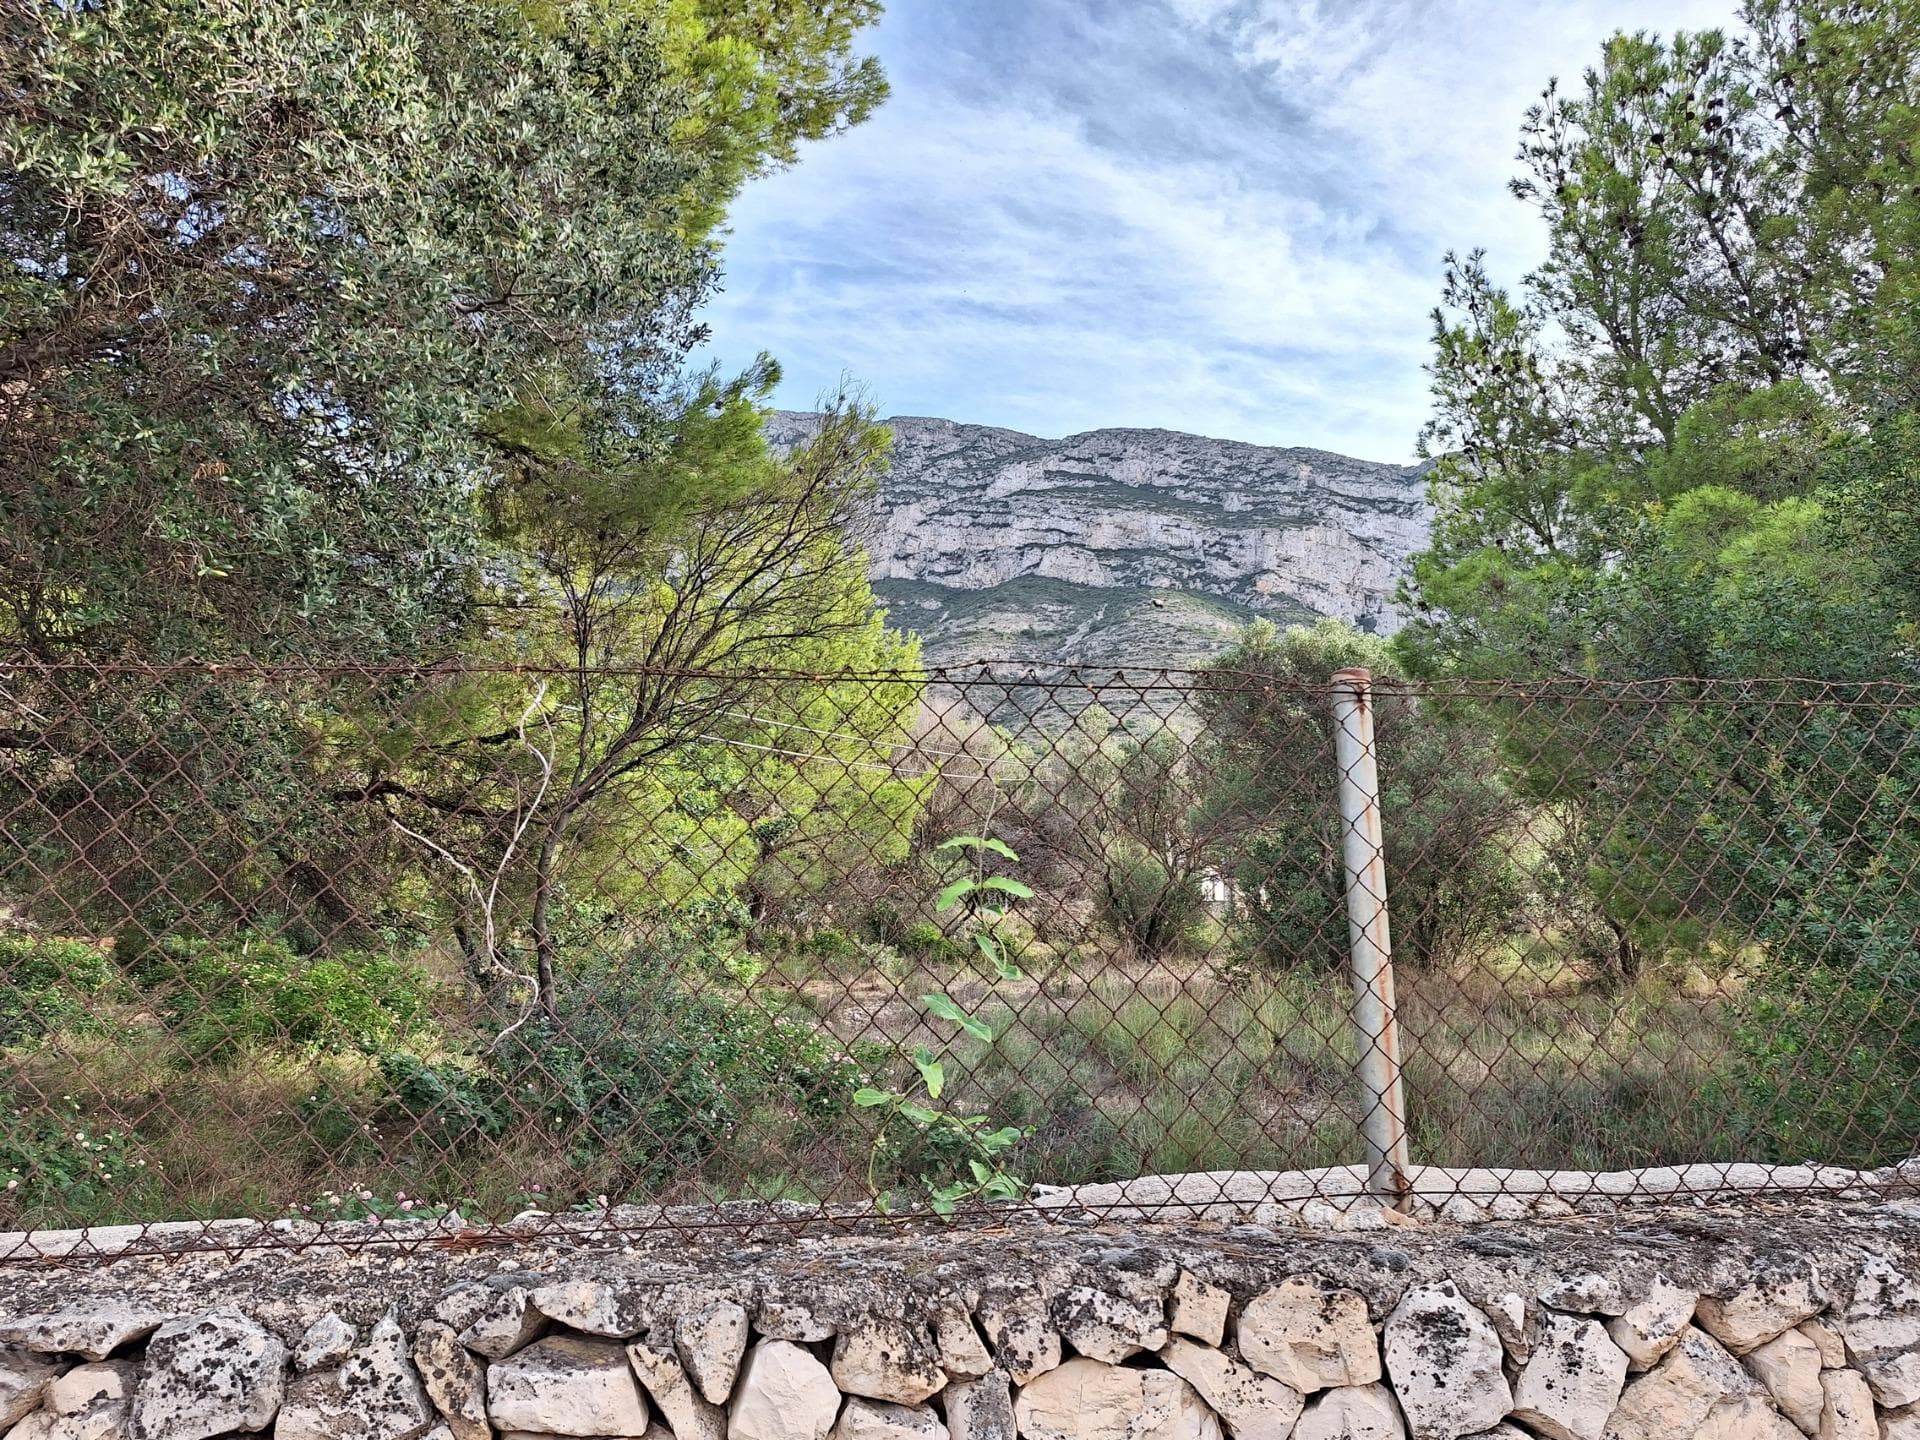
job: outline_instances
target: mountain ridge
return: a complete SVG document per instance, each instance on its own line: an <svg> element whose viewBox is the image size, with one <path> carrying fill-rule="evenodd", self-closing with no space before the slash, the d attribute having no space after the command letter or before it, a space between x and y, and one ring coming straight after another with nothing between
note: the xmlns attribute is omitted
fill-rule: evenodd
<svg viewBox="0 0 1920 1440"><path fill-rule="evenodd" d="M920 632L930 661L1012 658L1155 667L1201 664L1228 647L1246 622L1262 616L1284 624L1329 614L1383 634L1396 627L1392 593L1413 552L1425 546L1430 522L1422 466L1363 461L1311 447L1271 447L1147 427L1105 427L1055 439L938 417L896 416L884 421L894 434L893 463L860 526L877 593L895 624ZM816 421L805 412L775 412L767 429L776 446L798 444Z"/></svg>

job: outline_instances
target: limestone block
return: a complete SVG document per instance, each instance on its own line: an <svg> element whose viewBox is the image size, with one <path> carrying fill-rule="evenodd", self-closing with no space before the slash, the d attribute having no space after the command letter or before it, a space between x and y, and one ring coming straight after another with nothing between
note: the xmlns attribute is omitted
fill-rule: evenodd
<svg viewBox="0 0 1920 1440"><path fill-rule="evenodd" d="M92 1362L108 1359L118 1348L150 1335L175 1315L171 1312L113 1299L87 1299L50 1313L31 1315L0 1325L0 1344L18 1346L32 1352L74 1354Z"/></svg>
<svg viewBox="0 0 1920 1440"><path fill-rule="evenodd" d="M1617 1317L1630 1308L1618 1278L1598 1272L1589 1271L1566 1277L1542 1288L1538 1293L1539 1300L1549 1308L1571 1313Z"/></svg>
<svg viewBox="0 0 1920 1440"><path fill-rule="evenodd" d="M1825 1400L1817 1432L1818 1440L1880 1440L1880 1432L1870 1389L1865 1378L1854 1370L1840 1369L1821 1372L1821 1382Z"/></svg>
<svg viewBox="0 0 1920 1440"><path fill-rule="evenodd" d="M976 1313L988 1341L994 1348L996 1362L1017 1384L1026 1384L1061 1364L1063 1353L1061 1336L1052 1326L1037 1298L1025 1295L1016 1302L1004 1304L983 1304Z"/></svg>
<svg viewBox="0 0 1920 1440"><path fill-rule="evenodd" d="M907 1405L921 1404L946 1385L948 1376L936 1361L930 1339L917 1328L900 1321L874 1319L843 1331L836 1339L831 1359L831 1375L839 1390L845 1393Z"/></svg>
<svg viewBox="0 0 1920 1440"><path fill-rule="evenodd" d="M295 1370L301 1373L339 1363L349 1355L358 1339L355 1329L334 1312L329 1311L309 1325L293 1349L292 1362Z"/></svg>
<svg viewBox="0 0 1920 1440"><path fill-rule="evenodd" d="M39 1406L46 1385L63 1372L64 1364L26 1350L10 1347L0 1347L0 1428L11 1426Z"/></svg>
<svg viewBox="0 0 1920 1440"><path fill-rule="evenodd" d="M929 1409L852 1397L847 1400L830 1434L833 1440L949 1440L949 1430Z"/></svg>
<svg viewBox="0 0 1920 1440"><path fill-rule="evenodd" d="M1608 1440L1671 1440L1678 1436L1689 1436L1706 1420L1712 1408L1724 1401L1762 1395L1761 1387L1726 1349L1704 1332L1689 1325L1659 1364L1627 1385L1605 1431Z"/></svg>
<svg viewBox="0 0 1920 1440"><path fill-rule="evenodd" d="M687 1374L703 1397L712 1404L724 1405L730 1397L747 1344L749 1326L745 1308L731 1301L720 1301L676 1318L674 1330L675 1348Z"/></svg>
<svg viewBox="0 0 1920 1440"><path fill-rule="evenodd" d="M1606 1323L1610 1338L1628 1356L1631 1370L1642 1371L1651 1368L1672 1348L1691 1321L1698 1301L1698 1293L1676 1284L1663 1275L1655 1275L1644 1295L1631 1301L1620 1314L1609 1318Z"/></svg>
<svg viewBox="0 0 1920 1440"><path fill-rule="evenodd" d="M128 1361L91 1362L70 1370L46 1387L45 1408L30 1415L8 1435L8 1440L109 1440L128 1440L131 1403L139 1381L139 1364Z"/></svg>
<svg viewBox="0 0 1920 1440"><path fill-rule="evenodd" d="M1504 1351L1496 1331L1485 1315L1466 1300L1452 1282L1409 1288L1388 1320L1384 1334L1386 1365L1392 1387L1415 1440L1446 1440L1497 1424L1512 1409L1513 1395L1503 1367Z"/></svg>
<svg viewBox="0 0 1920 1440"><path fill-rule="evenodd" d="M538 1431L567 1436L628 1436L641 1434L647 1428L648 1408L623 1349L601 1340L556 1336L542 1339L489 1366L487 1374L487 1413L492 1424L499 1428Z"/></svg>
<svg viewBox="0 0 1920 1440"><path fill-rule="evenodd" d="M1814 1344L1819 1351L1822 1368L1843 1368L1847 1363L1845 1343L1840 1332L1832 1322L1822 1318L1816 1318L1803 1323L1795 1329Z"/></svg>
<svg viewBox="0 0 1920 1440"><path fill-rule="evenodd" d="M1801 1440L1801 1432L1759 1395L1720 1401L1709 1412L1707 1417L1693 1434L1690 1440Z"/></svg>
<svg viewBox="0 0 1920 1440"><path fill-rule="evenodd" d="M1235 1440L1288 1440L1306 1403L1300 1394L1276 1379L1257 1372L1220 1351L1181 1337L1172 1337L1159 1354L1168 1369L1192 1385Z"/></svg>
<svg viewBox="0 0 1920 1440"><path fill-rule="evenodd" d="M1293 1440L1407 1440L1407 1428L1394 1397L1384 1384L1329 1389L1308 1404L1294 1432Z"/></svg>
<svg viewBox="0 0 1920 1440"><path fill-rule="evenodd" d="M1920 1406L1910 1406L1882 1412L1880 1419L1881 1431L1880 1440L1920 1440Z"/></svg>
<svg viewBox="0 0 1920 1440"><path fill-rule="evenodd" d="M747 1353L728 1413L728 1440L823 1440L831 1431L842 1401L829 1370L799 1345L783 1340L761 1340Z"/></svg>
<svg viewBox="0 0 1920 1440"><path fill-rule="evenodd" d="M633 1284L617 1284L595 1279L575 1278L533 1288L529 1299L534 1309L553 1323L581 1333L615 1339L628 1339L638 1335L653 1323L656 1293L652 1288Z"/></svg>
<svg viewBox="0 0 1920 1440"><path fill-rule="evenodd" d="M725 1440L726 1420L724 1408L708 1400L688 1376L673 1346L643 1339L629 1345L626 1352L632 1368L670 1430L680 1440Z"/></svg>
<svg viewBox="0 0 1920 1440"><path fill-rule="evenodd" d="M1170 1372L1123 1367L1083 1357L1072 1357L1021 1389L1014 1406L1018 1433L1027 1440L1219 1440L1219 1423L1189 1384Z"/></svg>
<svg viewBox="0 0 1920 1440"><path fill-rule="evenodd" d="M546 1318L531 1302L531 1291L524 1286L512 1285L492 1292L477 1316L458 1337L464 1347L490 1360L501 1360L516 1353L544 1333L547 1325Z"/></svg>
<svg viewBox="0 0 1920 1440"><path fill-rule="evenodd" d="M1157 1350L1168 1338L1164 1303L1150 1303L1077 1284L1057 1295L1052 1308L1053 1323L1065 1342L1082 1356L1117 1364L1145 1350Z"/></svg>
<svg viewBox="0 0 1920 1440"><path fill-rule="evenodd" d="M1745 1367L1762 1383L1783 1415L1808 1436L1817 1432L1825 1398L1819 1380L1823 1366L1819 1345L1799 1328L1785 1332L1750 1352L1744 1359Z"/></svg>
<svg viewBox="0 0 1920 1440"><path fill-rule="evenodd" d="M1597 1319L1546 1310L1530 1358L1514 1385L1512 1416L1548 1440L1599 1440L1624 1387L1629 1360Z"/></svg>
<svg viewBox="0 0 1920 1440"><path fill-rule="evenodd" d="M136 1440L206 1440L227 1432L264 1430L276 1417L286 1393L287 1346L236 1308L222 1307L197 1316L169 1321L154 1332L148 1348L131 1414L131 1432Z"/></svg>
<svg viewBox="0 0 1920 1440"><path fill-rule="evenodd" d="M1016 1430L1011 1384L1004 1372L992 1371L978 1379L953 1382L938 1396L952 1440L1015 1440Z"/></svg>
<svg viewBox="0 0 1920 1440"><path fill-rule="evenodd" d="M975 1379L985 1375L993 1368L993 1360L968 1311L959 1305L948 1305L938 1309L931 1320L936 1361L951 1379Z"/></svg>
<svg viewBox="0 0 1920 1440"><path fill-rule="evenodd" d="M1184 1335L1208 1345L1219 1346L1224 1340L1231 1301L1231 1293L1182 1270L1177 1277L1170 1300L1168 1327L1175 1334Z"/></svg>
<svg viewBox="0 0 1920 1440"><path fill-rule="evenodd" d="M1329 1387L1365 1385L1382 1378L1379 1345L1363 1299L1352 1291L1325 1286L1317 1277L1300 1274L1255 1296L1242 1310L1235 1333L1245 1362L1305 1394Z"/></svg>
<svg viewBox="0 0 1920 1440"><path fill-rule="evenodd" d="M461 1345L453 1329L437 1320L426 1320L417 1326L412 1347L412 1358L426 1392L454 1440L490 1440L491 1433L486 1411L486 1374L480 1362Z"/></svg>
<svg viewBox="0 0 1920 1440"><path fill-rule="evenodd" d="M1742 1355L1822 1311L1828 1298L1810 1266L1804 1264L1798 1268L1759 1276L1727 1297L1703 1296L1696 1305L1696 1323L1735 1355Z"/></svg>
<svg viewBox="0 0 1920 1440"><path fill-rule="evenodd" d="M273 1432L275 1440L389 1440L392 1436L421 1434L432 1426L435 1415L410 1360L407 1344L395 1319L390 1314L375 1326L366 1340L337 1367L297 1376L290 1385Z"/></svg>

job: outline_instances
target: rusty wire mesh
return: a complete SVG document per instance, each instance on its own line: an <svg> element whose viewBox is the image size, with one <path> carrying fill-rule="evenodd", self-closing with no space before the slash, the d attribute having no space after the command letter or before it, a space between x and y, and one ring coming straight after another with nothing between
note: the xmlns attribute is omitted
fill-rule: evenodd
<svg viewBox="0 0 1920 1440"><path fill-rule="evenodd" d="M761 1200L760 1223L979 1206L1037 1185L1045 1201L1308 1218L1354 1212L1365 1175L1340 814L1329 689L1226 674L1069 672L987 665L908 675L10 664L0 690L0 1231L277 1216L345 1222L587 1215L615 1228L702 1223L685 1205ZM1920 1144L1920 688L1678 678L1664 682L1380 685L1372 695L1414 1208L1445 1213L1581 1202L1550 1170L1594 1171L1601 1198L1891 1185Z"/></svg>

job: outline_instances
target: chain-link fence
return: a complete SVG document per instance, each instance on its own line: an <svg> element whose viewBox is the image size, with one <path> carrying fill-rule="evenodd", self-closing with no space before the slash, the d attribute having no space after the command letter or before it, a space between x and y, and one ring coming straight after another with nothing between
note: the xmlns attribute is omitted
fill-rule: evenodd
<svg viewBox="0 0 1920 1440"><path fill-rule="evenodd" d="M1361 1197L1450 1214L1626 1197L1888 1186L1920 1139L1920 688L1785 680L1305 685L1245 674L1066 672L1009 667L837 676L499 668L11 666L0 691L0 1230L283 1216L329 1220L588 1214L616 1227L696 1223L675 1206L760 1200L762 1222L962 1210L1020 1197L1137 1211L1357 1214Z"/></svg>

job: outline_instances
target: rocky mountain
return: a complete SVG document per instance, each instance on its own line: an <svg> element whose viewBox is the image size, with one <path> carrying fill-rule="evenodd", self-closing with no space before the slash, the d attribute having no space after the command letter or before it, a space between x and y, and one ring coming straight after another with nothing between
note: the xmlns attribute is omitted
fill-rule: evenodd
<svg viewBox="0 0 1920 1440"><path fill-rule="evenodd" d="M1391 596L1410 554L1426 543L1429 519L1421 467L1365 462L1313 449L1265 447L1150 429L1104 429L1053 441L1005 429L920 417L888 419L894 435L893 466L864 528L877 590L897 624L921 633L928 659L938 664L978 658L1153 667L1197 664L1227 648L1239 628L1258 615L1286 624L1329 614L1382 633L1395 626ZM776 444L795 444L810 431L812 416L782 411L769 429Z"/></svg>

